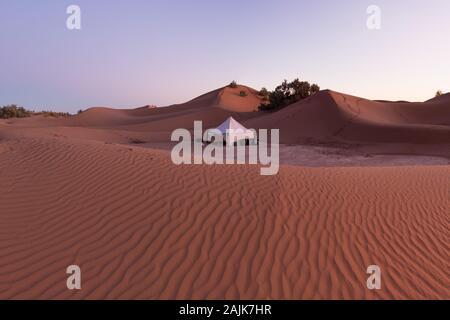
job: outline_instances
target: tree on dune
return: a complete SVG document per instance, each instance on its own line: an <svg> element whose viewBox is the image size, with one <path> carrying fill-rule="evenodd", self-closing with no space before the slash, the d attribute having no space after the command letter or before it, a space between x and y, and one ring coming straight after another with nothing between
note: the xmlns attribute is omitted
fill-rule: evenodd
<svg viewBox="0 0 450 320"><path fill-rule="evenodd" d="M237 84L236 81L233 80L229 85L230 88L237 88Z"/></svg>
<svg viewBox="0 0 450 320"><path fill-rule="evenodd" d="M264 86L259 92L258 94L265 100L268 100L269 98L269 92Z"/></svg>
<svg viewBox="0 0 450 320"><path fill-rule="evenodd" d="M306 98L320 91L320 87L316 84L311 84L306 81L301 81L297 78L290 82L284 80L280 85L276 87L274 91L269 92L264 88L260 90L260 95L268 97L259 107L260 110L274 110L282 108L301 100ZM265 90L263 93L263 89Z"/></svg>
<svg viewBox="0 0 450 320"><path fill-rule="evenodd" d="M320 91L320 87L316 84L312 84L314 85L311 85L311 87L310 91L311 95L312 95Z"/></svg>

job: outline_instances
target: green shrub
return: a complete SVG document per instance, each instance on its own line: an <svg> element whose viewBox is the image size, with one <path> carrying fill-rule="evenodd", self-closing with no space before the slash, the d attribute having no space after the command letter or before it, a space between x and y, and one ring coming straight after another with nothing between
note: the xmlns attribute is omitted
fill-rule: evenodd
<svg viewBox="0 0 450 320"><path fill-rule="evenodd" d="M269 94L270 94L268 90L265 87L261 88L261 89L258 94L260 96L265 100L268 100L269 98Z"/></svg>
<svg viewBox="0 0 450 320"><path fill-rule="evenodd" d="M61 112L50 111L44 110L46 111L34 112L32 113L35 115L41 115L45 117L65 117L70 115L69 113Z"/></svg>
<svg viewBox="0 0 450 320"><path fill-rule="evenodd" d="M229 85L230 88L237 88L237 84L236 81L233 80Z"/></svg>
<svg viewBox="0 0 450 320"><path fill-rule="evenodd" d="M239 95L241 96L239 97L246 97L247 95L248 94L244 91L240 91Z"/></svg>
<svg viewBox="0 0 450 320"><path fill-rule="evenodd" d="M312 84L314 85L311 85L310 94L312 95L320 91L320 87L316 84Z"/></svg>
<svg viewBox="0 0 450 320"><path fill-rule="evenodd" d="M277 86L274 91L268 92L267 90L263 91L264 87L260 92L260 95L265 95L267 98L259 107L260 110L273 110L282 108L301 100L306 98L320 91L320 87L316 84L310 85L310 83L306 81L301 81L297 78L291 82L287 82L287 80L284 80L281 85Z"/></svg>
<svg viewBox="0 0 450 320"><path fill-rule="evenodd" d="M71 114L63 112L46 111L36 112L28 110L22 107L18 107L17 105L6 105L8 106L0 107L0 118L2 119L17 118L22 118L29 117L33 115L42 115L48 117L53 117L68 116Z"/></svg>
<svg viewBox="0 0 450 320"><path fill-rule="evenodd" d="M8 106L1 107L0 110L0 118L4 119L15 118L21 118L28 117L32 115L32 112L27 110L26 109L22 107L18 107L17 105L6 105Z"/></svg>

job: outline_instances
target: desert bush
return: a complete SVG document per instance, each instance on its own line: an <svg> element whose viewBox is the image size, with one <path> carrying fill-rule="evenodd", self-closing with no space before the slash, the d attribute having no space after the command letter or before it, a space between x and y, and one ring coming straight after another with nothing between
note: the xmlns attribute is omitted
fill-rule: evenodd
<svg viewBox="0 0 450 320"><path fill-rule="evenodd" d="M45 117L63 117L70 116L70 114L65 112L58 112L46 110L38 112L32 112L32 114L37 115L41 115Z"/></svg>
<svg viewBox="0 0 450 320"><path fill-rule="evenodd" d="M442 92L441 90L438 90L435 95L435 97L438 97L444 94Z"/></svg>
<svg viewBox="0 0 450 320"><path fill-rule="evenodd" d="M313 84L312 86L311 84L310 93L312 95L320 91L320 87L316 84Z"/></svg>
<svg viewBox="0 0 450 320"><path fill-rule="evenodd" d="M4 119L15 118L21 118L28 117L32 115L32 112L22 107L18 107L17 105L8 105L0 108L0 118Z"/></svg>
<svg viewBox="0 0 450 320"><path fill-rule="evenodd" d="M269 91L264 87L258 92L259 96L261 96L264 100L268 100L269 98Z"/></svg>
<svg viewBox="0 0 450 320"><path fill-rule="evenodd" d="M233 80L229 85L230 88L237 88L237 84L236 81Z"/></svg>
<svg viewBox="0 0 450 320"><path fill-rule="evenodd" d="M320 87L316 84L310 85L310 83L306 81L301 81L297 78L291 82L284 80L280 85L276 87L274 91L261 93L266 94L268 102L266 101L259 106L259 110L273 110L285 107L298 101L306 98L320 91Z"/></svg>
<svg viewBox="0 0 450 320"><path fill-rule="evenodd" d="M46 117L55 117L70 116L70 114L65 112L44 111L36 112L28 110L22 107L18 107L17 105L9 105L1 107L0 108L0 118L4 119L15 118L22 118L29 117L33 115L42 115Z"/></svg>
<svg viewBox="0 0 450 320"><path fill-rule="evenodd" d="M239 95L241 96L239 97L246 97L247 95L248 94L244 91L240 91Z"/></svg>

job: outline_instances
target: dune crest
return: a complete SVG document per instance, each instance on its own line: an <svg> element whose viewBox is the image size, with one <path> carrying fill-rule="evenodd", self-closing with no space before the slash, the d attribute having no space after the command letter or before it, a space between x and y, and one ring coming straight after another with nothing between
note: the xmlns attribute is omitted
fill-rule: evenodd
<svg viewBox="0 0 450 320"><path fill-rule="evenodd" d="M256 116L255 112L261 101L257 91L251 88L244 86L237 86L237 88L224 87L204 94L185 103L173 105L165 107L151 108L144 107L135 109L127 109L91 108L76 116L72 119L67 120L65 125L88 127L118 127L133 131L148 131L155 132L171 131L178 128L183 128L192 129L194 121L199 120L203 121L204 125L208 127L214 127L230 116L240 120L244 120ZM246 96L240 96L241 91L245 92Z"/></svg>
<svg viewBox="0 0 450 320"><path fill-rule="evenodd" d="M245 86L239 85L235 88L225 87L219 92L216 104L220 108L231 111L236 112L252 112L257 111L262 101L262 97L260 97L257 90Z"/></svg>
<svg viewBox="0 0 450 320"><path fill-rule="evenodd" d="M322 142L379 143L411 143L424 144L429 143L446 144L450 143L450 106L445 99L437 101L420 103L394 102L377 102L328 90L324 90L308 98L298 102L278 111L251 120L247 123L247 127L264 128L279 128L282 143L300 143L310 140L314 140Z"/></svg>

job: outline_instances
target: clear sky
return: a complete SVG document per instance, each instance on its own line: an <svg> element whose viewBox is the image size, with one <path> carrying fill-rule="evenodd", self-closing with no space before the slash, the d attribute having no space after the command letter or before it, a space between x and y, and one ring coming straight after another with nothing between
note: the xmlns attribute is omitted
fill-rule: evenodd
<svg viewBox="0 0 450 320"><path fill-rule="evenodd" d="M450 0L309 0L113 0L0 0L0 105L15 103L34 109L49 109L72 112L91 106L108 106L126 108L152 104L161 106L183 102L208 91L222 86L234 80L258 89L264 86L271 89L285 78L290 80L296 77L318 83L321 87L369 98L421 101L432 97L437 90L450 91ZM66 7L75 3L81 7L81 30L67 30L66 25ZM366 25L367 17L366 8L373 4L381 8L381 30L369 30Z"/></svg>

